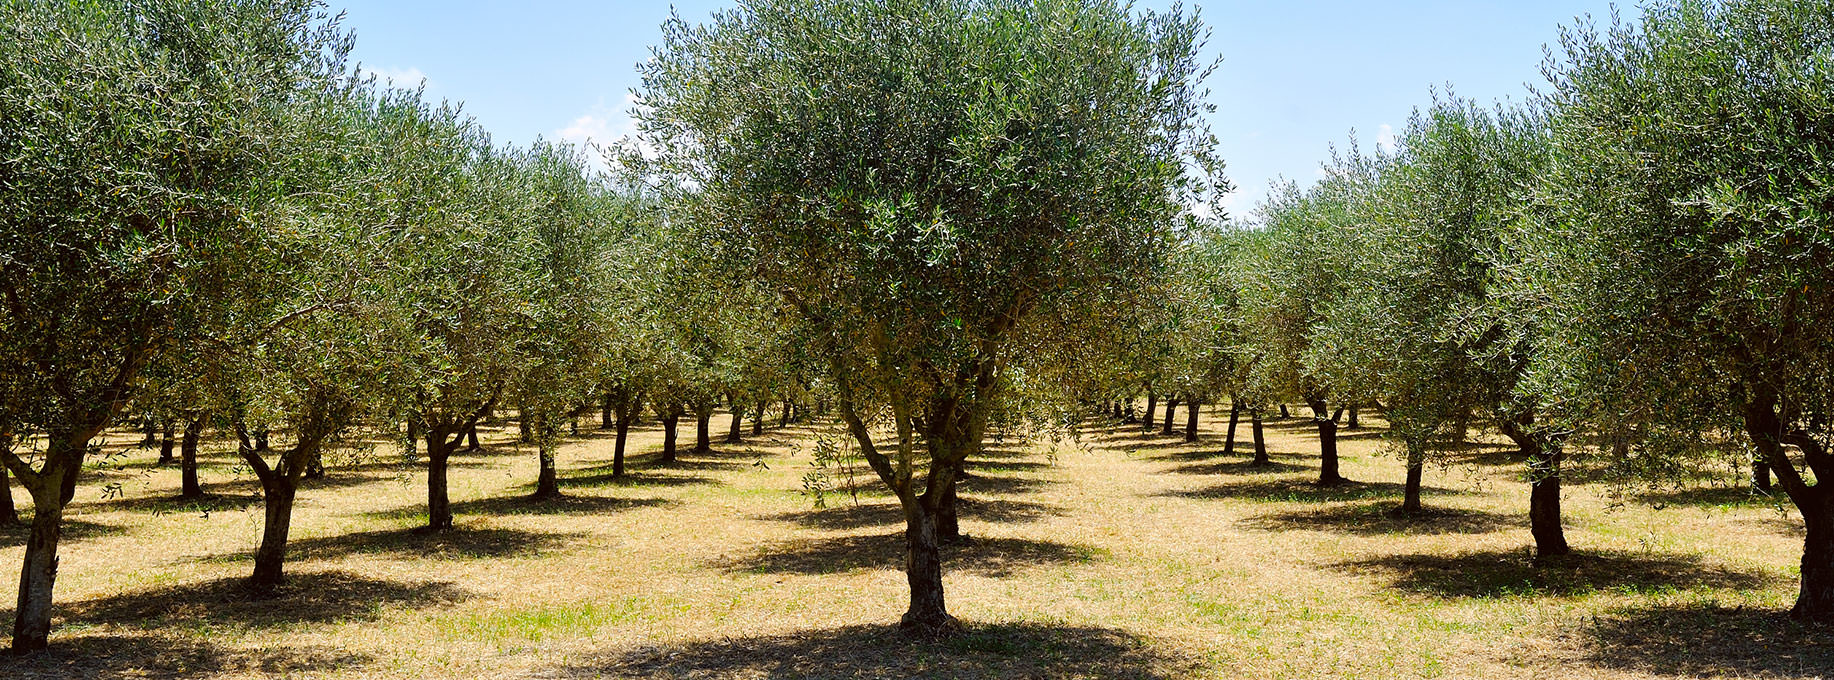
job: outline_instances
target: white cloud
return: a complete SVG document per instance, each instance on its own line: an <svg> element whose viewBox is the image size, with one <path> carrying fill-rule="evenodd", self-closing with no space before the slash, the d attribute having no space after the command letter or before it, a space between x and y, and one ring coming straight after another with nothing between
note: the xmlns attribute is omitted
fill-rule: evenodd
<svg viewBox="0 0 1834 680"><path fill-rule="evenodd" d="M424 84L430 89L431 83L423 72L416 67L402 68L362 68L362 75L367 76L371 75L375 76L378 82L396 87L409 88L417 87Z"/></svg>
<svg viewBox="0 0 1834 680"><path fill-rule="evenodd" d="M1393 153L1396 147L1397 139L1393 127L1388 124L1381 124L1378 129L1378 134L1375 143L1378 150L1387 153Z"/></svg>
<svg viewBox="0 0 1834 680"><path fill-rule="evenodd" d="M621 108L612 108L602 100L586 114L573 119L569 125L554 132L554 136L562 140L590 148L588 153L596 166L603 168L604 164L599 151L612 148L628 140L635 140L638 132L630 111L636 106L637 98L634 93L626 93ZM648 154L647 147L640 147Z"/></svg>

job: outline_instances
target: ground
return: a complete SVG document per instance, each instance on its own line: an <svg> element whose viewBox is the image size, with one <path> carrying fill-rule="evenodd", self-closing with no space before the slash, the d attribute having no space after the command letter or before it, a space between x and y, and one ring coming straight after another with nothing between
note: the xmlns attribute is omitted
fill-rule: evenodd
<svg viewBox="0 0 1834 680"><path fill-rule="evenodd" d="M905 642L893 627L905 605L899 514L863 477L861 495L830 494L821 510L802 491L818 423L788 427L664 467L649 460L661 438L652 421L634 435L635 466L627 481L609 477L610 434L588 430L561 451L564 500L529 502L537 456L507 429L488 430L486 451L455 458L452 485L458 530L429 537L409 531L424 521L424 476L389 443L333 460L331 476L300 491L286 590L276 599L248 601L236 582L248 573L262 518L252 478L220 444L206 453L207 504L175 502L178 470L158 467L129 432L109 437L110 459L82 485L67 517L52 651L23 659L0 657L0 677L789 678L1243 678L1817 677L1834 674L1834 630L1795 626L1783 614L1793 599L1802 528L1794 514L1738 489L1705 485L1623 499L1596 485L1568 488L1567 534L1580 556L1553 565L1532 562L1521 464L1496 446L1474 446L1449 465L1428 470L1429 518L1393 519L1402 467L1383 451L1378 426L1344 433L1344 474L1358 484L1315 489L1316 437L1301 418L1269 423L1273 467L1252 468L1244 455L1223 456L1218 415L1207 412L1198 444L1109 423L1091 423L1076 444L996 442L962 485L965 545L944 550L948 604L969 632L949 642ZM20 564L24 530L0 531L0 566Z"/></svg>

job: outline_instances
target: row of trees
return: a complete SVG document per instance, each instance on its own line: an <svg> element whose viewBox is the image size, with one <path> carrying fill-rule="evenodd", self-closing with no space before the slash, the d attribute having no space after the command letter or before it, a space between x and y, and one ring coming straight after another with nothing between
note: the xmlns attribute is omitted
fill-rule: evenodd
<svg viewBox="0 0 1834 680"><path fill-rule="evenodd" d="M617 416L619 475L627 432L645 404L674 431L683 414L699 419L698 446L707 447L707 421L717 406L754 411L816 385L774 298L758 285L735 283L694 252L664 202L673 197L636 171L596 172L583 149L540 141L525 147L499 146L456 106L428 102L419 91L380 87L345 61L352 38L313 0L151 0L127 3L48 3L19 0L0 7L0 302L0 462L33 499L12 642L16 652L42 648L47 641L62 515L105 430L142 421L184 424L185 494L202 494L195 467L196 443L207 427L230 439L263 491L265 526L249 584L257 596L281 584L293 502L305 477L322 472L327 448L374 437L400 440L426 463L429 531L453 528L445 469L491 413L516 408L542 460L537 494L559 493L553 453L566 422L593 409Z"/></svg>
<svg viewBox="0 0 1834 680"><path fill-rule="evenodd" d="M1532 489L1529 513L1538 556L1569 552L1561 526L1560 481L1576 455L1622 480L1676 482L1716 466L1750 467L1753 487L1768 491L1773 474L1808 526L1795 616L1834 620L1834 495L1829 410L1834 404L1834 192L1827 181L1833 156L1834 3L1774 0L1676 0L1649 6L1638 21L1567 28L1544 67L1550 85L1524 102L1487 107L1447 94L1414 115L1391 149L1360 150L1353 139L1314 186L1277 185L1251 223L1201 232L1174 257L1179 269L1153 316L1170 341L1134 353L1107 394L1176 393L1190 402L1224 394L1255 417L1271 403L1308 403L1321 441L1320 485L1339 483L1334 438L1343 410L1378 409L1391 423L1385 436L1407 469L1403 513L1419 512L1423 468L1464 445L1466 424L1486 424L1515 443Z"/></svg>

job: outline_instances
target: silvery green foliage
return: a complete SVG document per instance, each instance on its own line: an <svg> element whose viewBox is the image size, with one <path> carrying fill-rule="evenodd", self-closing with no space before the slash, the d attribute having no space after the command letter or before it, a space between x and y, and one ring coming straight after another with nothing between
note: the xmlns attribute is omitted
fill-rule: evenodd
<svg viewBox="0 0 1834 680"><path fill-rule="evenodd" d="M1185 198L1210 188L1187 172L1190 159L1208 151L1209 137L1197 126L1200 24L1179 13L1139 16L1110 3L917 0L841 4L788 0L759 0L716 15L709 25L670 22L655 59L643 66L642 127L665 167L702 193L696 223L705 242L753 272L816 328L815 344L847 400L906 433L899 446L907 464L920 426L929 442L951 441L978 429L1016 357L1039 358L1055 350L1051 337L1025 334L1027 324L1153 272L1159 265Z"/></svg>

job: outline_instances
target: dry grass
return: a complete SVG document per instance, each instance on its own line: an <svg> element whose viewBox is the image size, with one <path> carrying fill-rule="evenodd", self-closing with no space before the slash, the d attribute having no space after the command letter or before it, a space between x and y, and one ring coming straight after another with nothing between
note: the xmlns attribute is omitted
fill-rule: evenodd
<svg viewBox="0 0 1834 680"><path fill-rule="evenodd" d="M1551 565L1531 562L1518 465L1493 449L1478 446L1453 467L1429 471L1431 516L1403 521L1383 512L1398 501L1400 470L1371 429L1346 434L1344 475L1361 483L1329 490L1312 487L1315 439L1299 418L1269 424L1273 467L1217 455L1220 424L1205 420L1210 436L1196 446L1122 427L1095 432L1080 450L996 449L963 486L963 528L974 540L946 551L949 604L971 632L948 643L906 643L891 627L904 607L898 516L878 492L816 511L799 491L810 429L797 426L663 468L640 455L628 480L609 477L610 437L594 431L563 450L564 500L529 502L535 457L503 430L489 432L487 451L456 460L452 483L460 531L433 537L409 533L424 517L422 475L394 454L376 453L301 491L288 587L277 598L250 602L237 587L261 528L254 483L222 450L210 452L204 477L218 498L206 503L175 503L177 470L150 468L153 452L131 451L88 480L69 513L53 651L25 659L0 658L0 677L535 677L1402 678L1425 677L1815 677L1834 674L1834 631L1796 627L1781 615L1793 597L1801 531L1793 517L1729 491L1688 488L1624 506L1583 485L1568 491L1569 539L1583 555ZM19 564L23 531L0 531L0 564ZM633 444L653 451L660 437L651 423ZM138 439L125 432L112 438L115 450ZM104 498L106 483L119 483L123 497Z"/></svg>

